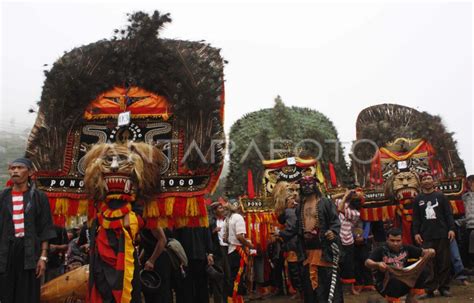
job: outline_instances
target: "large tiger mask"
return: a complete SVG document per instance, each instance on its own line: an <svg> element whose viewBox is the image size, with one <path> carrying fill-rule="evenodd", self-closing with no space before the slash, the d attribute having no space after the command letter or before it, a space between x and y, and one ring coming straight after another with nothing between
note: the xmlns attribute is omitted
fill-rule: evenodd
<svg viewBox="0 0 474 303"><path fill-rule="evenodd" d="M161 166L165 161L165 157L161 150L149 144L141 142L129 142L122 144L99 144L94 146L85 156L85 165L86 169L84 181L86 189L91 195L95 201L103 201L108 195L119 194L129 195L146 202L156 193L159 191L160 175L160 170Z"/></svg>

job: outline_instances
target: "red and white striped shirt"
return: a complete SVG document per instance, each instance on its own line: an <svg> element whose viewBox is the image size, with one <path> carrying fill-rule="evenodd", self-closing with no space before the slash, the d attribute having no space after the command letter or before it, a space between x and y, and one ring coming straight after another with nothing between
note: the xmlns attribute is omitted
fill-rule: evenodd
<svg viewBox="0 0 474 303"><path fill-rule="evenodd" d="M12 193L13 213L13 221L15 232L15 237L19 238L24 237L25 233L24 224L24 211L23 192L17 192L13 191Z"/></svg>
<svg viewBox="0 0 474 303"><path fill-rule="evenodd" d="M341 223L340 232L340 236L342 245L352 245L354 242L353 231L353 227L358 220L360 216L360 212L354 209L349 208L349 203L345 203L344 208L344 212L339 214L339 218ZM338 206L342 203L342 200L337 200L336 202Z"/></svg>

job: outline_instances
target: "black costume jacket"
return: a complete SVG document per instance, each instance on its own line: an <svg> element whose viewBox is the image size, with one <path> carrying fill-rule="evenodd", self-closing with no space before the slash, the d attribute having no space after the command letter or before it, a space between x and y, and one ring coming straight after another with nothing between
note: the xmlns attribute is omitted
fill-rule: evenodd
<svg viewBox="0 0 474 303"><path fill-rule="evenodd" d="M331 230L335 234L336 238L335 240L340 249L340 241L339 236L341 223L340 222L335 204L330 199L322 197L318 204L319 228L319 233L322 249L322 259L328 262L332 262L333 258L333 254L330 246L332 241L327 240L324 235L327 231ZM299 204L296 210L297 219L294 231L298 236L298 248L297 253L299 262L306 259L306 253L305 253L303 228L301 212L303 211L303 205Z"/></svg>
<svg viewBox="0 0 474 303"><path fill-rule="evenodd" d="M24 235L25 258L24 262L25 266L25 270L35 269L41 252L41 242L55 238L56 235L52 220L48 199L46 195L42 192L33 188L31 188L23 194L24 208L24 214L25 236ZM11 188L7 188L0 193L0 273L5 273L6 269L7 257L9 253L10 245L15 236L15 232L12 217L13 210Z"/></svg>

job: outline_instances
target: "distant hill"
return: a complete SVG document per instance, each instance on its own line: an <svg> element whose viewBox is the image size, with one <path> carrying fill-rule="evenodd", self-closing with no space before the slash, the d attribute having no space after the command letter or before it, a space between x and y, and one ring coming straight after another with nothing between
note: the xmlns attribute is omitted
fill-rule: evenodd
<svg viewBox="0 0 474 303"><path fill-rule="evenodd" d="M24 156L28 134L27 132L19 133L14 133L6 131L0 131L0 187L2 190L6 183L9 178L8 171L8 164L12 161L19 157Z"/></svg>

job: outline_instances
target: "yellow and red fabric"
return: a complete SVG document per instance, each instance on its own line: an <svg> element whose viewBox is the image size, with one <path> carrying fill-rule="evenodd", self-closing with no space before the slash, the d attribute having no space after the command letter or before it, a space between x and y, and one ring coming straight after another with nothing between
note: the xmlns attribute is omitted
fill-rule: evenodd
<svg viewBox="0 0 474 303"><path fill-rule="evenodd" d="M384 221L390 219L394 219L396 213L399 206L395 205L390 205L386 206L376 207L370 208L366 208L362 207L360 210L360 218L365 221ZM464 208L464 204L462 200L457 199L455 200L449 200L452 209L453 215L459 215L464 214L465 210ZM405 208L404 212L406 215L401 217L408 222L412 222L407 220L412 215L412 211L406 210Z"/></svg>
<svg viewBox="0 0 474 303"><path fill-rule="evenodd" d="M271 237L272 233L276 227L283 228L278 222L277 218L274 212L252 212L244 214L244 218L246 223L247 236L250 240L256 247L260 251L264 252L267 250L267 246Z"/></svg>
<svg viewBox="0 0 474 303"><path fill-rule="evenodd" d="M52 197L47 193L49 199L50 209L52 214L54 225L64 226L69 225L71 220L77 216L88 216L88 218L94 218L96 214L96 210L93 202L85 198L81 198L75 199L76 198L58 197Z"/></svg>
<svg viewBox="0 0 474 303"><path fill-rule="evenodd" d="M411 229L413 218L413 211L412 206L413 200L412 198L408 198L400 201L397 207L397 215L401 218L402 240L403 244L408 245L413 245L411 233Z"/></svg>
<svg viewBox="0 0 474 303"><path fill-rule="evenodd" d="M240 257L240 261L239 268L237 275L233 283L232 293L232 297L228 297L228 302L231 303L243 303L244 301L242 296L238 294L239 286L241 282L242 277L244 273L246 264L248 263L248 260L247 255L243 248L237 245L236 250Z"/></svg>
<svg viewBox="0 0 474 303"><path fill-rule="evenodd" d="M388 205L384 206L371 208L366 208L362 207L360 210L360 218L365 221L384 221L389 219L393 219L395 216L397 206L395 205Z"/></svg>
<svg viewBox="0 0 474 303"><path fill-rule="evenodd" d="M186 226L193 227L207 227L208 223L206 201L203 195L191 197L160 197L145 205L144 210L144 217L146 220L146 226L150 228L157 227L162 227L177 228ZM68 226L73 218L77 216L88 216L89 220L96 217L96 210L93 202L87 199L86 195L75 197L56 197L50 193L46 193L48 197L54 224L61 226ZM257 212L244 214L247 225L247 233L254 244L265 250L263 243L267 243L269 236L276 225L281 228L274 213L270 212ZM397 205L390 205L377 208L360 208L361 220L368 221L375 221L393 219L397 210ZM464 205L462 199L449 200L454 215L464 214Z"/></svg>
<svg viewBox="0 0 474 303"><path fill-rule="evenodd" d="M412 219L413 214L413 210L411 206L412 206L413 199L409 198L401 201L400 200L397 209L397 214L405 220L409 222L412 222L413 218Z"/></svg>
<svg viewBox="0 0 474 303"><path fill-rule="evenodd" d="M206 200L203 196L181 197L172 197L160 197L146 204L145 203L144 216L146 219L146 224L147 228L153 228L157 227L168 228L193 227L208 227L209 223L207 215Z"/></svg>
<svg viewBox="0 0 474 303"><path fill-rule="evenodd" d="M138 291L133 292L133 285L137 283L138 276L138 257L135 250L134 243L135 239L143 225L143 220L133 212L131 203L125 201L124 205L117 209L110 209L105 201L99 207L98 219L99 225L95 239L93 255L102 261L94 264L105 271L104 267L112 268L115 277L104 281L96 280L92 272L92 283L89 297L89 301L95 303L100 303L104 302L101 294L102 288L110 289L113 296L116 302L127 303L136 301L141 296ZM126 216L128 216L128 225L126 226L124 221ZM114 236L116 239L111 241ZM106 272L111 273L110 269Z"/></svg>
<svg viewBox="0 0 474 303"><path fill-rule="evenodd" d="M147 228L164 227L162 228L197 227L207 227L209 224L207 216L206 200L202 194L198 196L184 197L168 196L170 197L158 197L144 206L144 216ZM69 225L70 221L77 216L87 216L91 219L96 217L96 209L93 202L85 198L51 197L47 192L54 224L61 226Z"/></svg>

